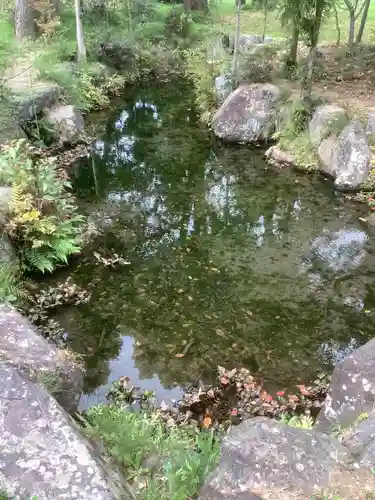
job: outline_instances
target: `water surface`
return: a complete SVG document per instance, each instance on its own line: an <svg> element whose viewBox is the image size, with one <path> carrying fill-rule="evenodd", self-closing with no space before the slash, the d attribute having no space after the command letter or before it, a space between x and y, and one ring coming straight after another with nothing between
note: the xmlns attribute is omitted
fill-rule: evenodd
<svg viewBox="0 0 375 500"><path fill-rule="evenodd" d="M94 250L108 256L114 251L124 256L128 264L111 269L87 261L72 270L73 280L93 291L90 304L60 311L57 316L66 329L73 348L85 356L87 371L85 393L81 402L82 407L102 400L110 382L122 375L129 375L138 385L156 390L159 397L177 398L183 386L212 380L217 366L245 366L264 379L268 386L279 389L310 381L322 370L330 370L337 361L372 336L375 324L375 290L373 241L360 221L361 209L334 194L331 182L320 178L267 167L260 151L217 144L205 128L198 123L192 95L186 86L167 85L160 88L138 89L128 94L105 118L93 147L93 157L74 171L74 187L86 208L104 229L106 235L99 239Z"/></svg>

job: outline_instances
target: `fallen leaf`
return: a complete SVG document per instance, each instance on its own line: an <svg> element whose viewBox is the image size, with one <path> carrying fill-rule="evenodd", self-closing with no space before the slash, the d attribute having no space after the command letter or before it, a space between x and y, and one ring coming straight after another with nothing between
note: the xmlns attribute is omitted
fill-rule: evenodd
<svg viewBox="0 0 375 500"><path fill-rule="evenodd" d="M223 337L225 336L225 332L221 329L220 330L219 328L215 330L217 335Z"/></svg>
<svg viewBox="0 0 375 500"><path fill-rule="evenodd" d="M310 396L311 395L310 391L308 391L304 385L297 385L297 386L299 389L302 395L306 396Z"/></svg>
<svg viewBox="0 0 375 500"><path fill-rule="evenodd" d="M266 400L267 400L268 396L269 396L267 392L268 391L262 390L261 389L259 396L261 399ZM271 398L272 400L272 397Z"/></svg>
<svg viewBox="0 0 375 500"><path fill-rule="evenodd" d="M183 353L179 353L174 355L176 356L174 357L178 358L182 358L186 355Z"/></svg>
<svg viewBox="0 0 375 500"><path fill-rule="evenodd" d="M288 400L291 402L297 402L301 399L296 395L292 394L290 395L288 395Z"/></svg>
<svg viewBox="0 0 375 500"><path fill-rule="evenodd" d="M203 421L203 426L204 428L208 428L211 425L212 421L211 417L210 416L206 416Z"/></svg>

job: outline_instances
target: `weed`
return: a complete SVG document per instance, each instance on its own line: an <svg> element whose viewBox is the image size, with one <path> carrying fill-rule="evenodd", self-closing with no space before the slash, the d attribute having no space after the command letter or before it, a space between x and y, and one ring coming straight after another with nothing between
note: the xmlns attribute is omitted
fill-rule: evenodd
<svg viewBox="0 0 375 500"><path fill-rule="evenodd" d="M113 405L100 405L89 409L87 419L90 425L87 429L91 436L101 439L105 445L109 454L125 469L129 480L137 480L138 484L144 484L137 497L144 500L167 500L171 499L182 500L194 496L197 492L205 477L213 468L217 464L219 455L219 445L212 432L204 431L197 433L195 429L179 427L166 428L164 423L160 421L157 415L152 413L136 414L122 407Z"/></svg>
<svg viewBox="0 0 375 500"><path fill-rule="evenodd" d="M308 130L297 135L279 135L274 137L279 138L279 145L281 149L290 153L291 153L296 162L296 166L306 171L317 171L319 166L319 161L314 148L310 141Z"/></svg>
<svg viewBox="0 0 375 500"><path fill-rule="evenodd" d="M50 373L40 373L37 377L38 382L50 393L53 394L61 391L61 381L60 377L56 374Z"/></svg>
<svg viewBox="0 0 375 500"><path fill-rule="evenodd" d="M314 424L314 419L310 416L304 415L294 416L290 416L287 414L283 414L281 417L281 422L282 422L290 426L295 428L306 429L312 429Z"/></svg>
<svg viewBox="0 0 375 500"><path fill-rule="evenodd" d="M323 132L321 136L321 140L323 140L331 136L336 136L348 125L350 121L349 117L345 114L343 114L336 117L332 118L332 120L328 121Z"/></svg>

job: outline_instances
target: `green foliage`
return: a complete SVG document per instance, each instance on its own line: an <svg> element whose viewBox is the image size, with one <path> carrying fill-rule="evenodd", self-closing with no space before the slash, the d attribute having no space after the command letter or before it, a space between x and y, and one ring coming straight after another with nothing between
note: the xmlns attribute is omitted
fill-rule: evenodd
<svg viewBox="0 0 375 500"><path fill-rule="evenodd" d="M348 116L344 115L340 115L335 117L329 121L327 123L322 134L322 139L328 138L329 137L333 135L337 135L349 124L350 120Z"/></svg>
<svg viewBox="0 0 375 500"><path fill-rule="evenodd" d="M256 83L264 83L269 82L274 78L275 59L280 49L278 46L268 45L270 46L265 46L260 50L254 50L245 54L241 57L241 61L239 65L239 73L238 78L239 82Z"/></svg>
<svg viewBox="0 0 375 500"><path fill-rule="evenodd" d="M209 123L211 120L213 111L215 110L216 105L215 88L214 83L215 77L219 75L221 62L212 62L208 61L206 51L201 48L195 49L188 49L184 51L184 58L186 70L186 75L193 84L195 89L195 99L198 110L200 111L201 119L204 123Z"/></svg>
<svg viewBox="0 0 375 500"><path fill-rule="evenodd" d="M291 416L288 414L282 414L280 421L290 426L295 428L306 429L312 429L314 424L314 419L310 416L307 415Z"/></svg>
<svg viewBox="0 0 375 500"><path fill-rule="evenodd" d="M12 185L12 197L6 230L17 248L23 269L29 270L48 271L52 272L58 264L66 264L69 256L78 253L81 249L81 233L84 222L84 217L78 214L74 199L69 193L70 183L57 174L53 160L49 158L41 158L34 161L32 157L32 149L22 140L3 147L0 157L0 176L3 181Z"/></svg>
<svg viewBox="0 0 375 500"><path fill-rule="evenodd" d="M27 299L29 295L26 285L31 282L24 278L15 266L11 266L8 264L6 265L0 265L0 302L13 303Z"/></svg>
<svg viewBox="0 0 375 500"><path fill-rule="evenodd" d="M219 451L219 445L212 432L198 432L194 429L178 427L166 428L164 424L155 413L136 414L122 407L113 405L100 405L91 408L88 412L87 419L90 425L87 430L91 436L98 438L104 443L109 454L114 458L120 466L124 467L129 480L136 479L145 481L145 487L141 489L137 497L144 500L184 500L195 496L206 475L211 471L218 461Z"/></svg>
<svg viewBox="0 0 375 500"><path fill-rule="evenodd" d="M279 145L281 149L293 155L297 166L307 171L317 170L319 162L314 148L310 141L308 129L308 124L311 118L314 108L317 104L309 100L298 100L286 105L280 112L277 126L277 130L273 137L279 140Z"/></svg>

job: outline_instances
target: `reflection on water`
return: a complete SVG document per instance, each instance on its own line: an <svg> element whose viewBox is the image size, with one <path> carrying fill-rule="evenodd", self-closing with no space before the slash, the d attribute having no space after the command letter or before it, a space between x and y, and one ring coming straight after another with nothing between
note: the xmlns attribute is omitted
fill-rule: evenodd
<svg viewBox="0 0 375 500"><path fill-rule="evenodd" d="M73 184L91 214L107 231L95 248L103 253L110 249L124 255L129 264L114 270L83 263L73 271L74 280L92 290L92 300L88 305L59 312L59 319L64 325L74 348L85 355L87 367L85 405L101 400L110 381L127 374L143 387L154 388L161 397L179 397L178 387L212 379L216 366L245 366L278 388L312 380L323 367L329 367L373 335L375 315L372 241L358 221L359 211L333 195L330 182L267 167L259 151L218 145L197 121L192 104L193 100L186 88L165 86L161 89L141 89L128 96L107 118L106 130L93 144L93 160L76 168Z"/></svg>

